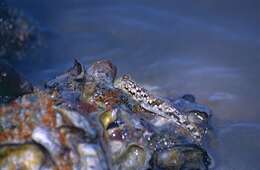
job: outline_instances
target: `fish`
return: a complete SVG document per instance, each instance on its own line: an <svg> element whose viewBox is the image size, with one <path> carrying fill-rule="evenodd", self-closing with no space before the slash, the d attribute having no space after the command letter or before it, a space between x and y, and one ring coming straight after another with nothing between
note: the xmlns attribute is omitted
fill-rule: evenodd
<svg viewBox="0 0 260 170"><path fill-rule="evenodd" d="M169 120L175 124L179 127L183 128L185 130L193 137L195 141L201 141L201 139L203 135L202 129L198 127L193 123L189 121L187 115L181 112L169 102L167 100L153 94L133 80L129 75L123 75L122 77L116 80L114 84L115 88L117 88L123 91L123 93L127 94L127 96L131 97L131 99L140 104L140 106L144 109L168 120Z"/></svg>

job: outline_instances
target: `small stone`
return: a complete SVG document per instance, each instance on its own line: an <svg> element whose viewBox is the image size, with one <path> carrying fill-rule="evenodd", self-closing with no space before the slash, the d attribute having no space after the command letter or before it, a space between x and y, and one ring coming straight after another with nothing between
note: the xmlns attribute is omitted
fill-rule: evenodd
<svg viewBox="0 0 260 170"><path fill-rule="evenodd" d="M148 166L144 164L146 164L147 156L145 150L141 147L137 145L133 144L134 145L130 145L124 153L115 161L114 166L121 170L122 169L126 170L141 169L146 169L144 168Z"/></svg>
<svg viewBox="0 0 260 170"><path fill-rule="evenodd" d="M95 138L97 134L96 130L93 128L91 126L87 119L82 115L79 113L72 110L67 110L69 109L62 108L55 106L53 106L54 110L55 110L60 113L69 120L71 121L71 122L75 127L83 129L85 132L93 138Z"/></svg>
<svg viewBox="0 0 260 170"><path fill-rule="evenodd" d="M33 92L33 88L31 84L26 80L24 79L22 75L17 72L14 68L2 60L0 60L0 103L6 102L3 100L5 99L13 99L19 96Z"/></svg>
<svg viewBox="0 0 260 170"><path fill-rule="evenodd" d="M78 147L78 151L80 155L80 169L93 170L102 170L107 169L106 163L102 155L100 154L103 154L98 146L93 144L79 144Z"/></svg>
<svg viewBox="0 0 260 170"><path fill-rule="evenodd" d="M53 95L53 97L57 98L61 98L66 101L69 102L73 103L77 102L80 98L81 92L84 86L86 77L86 72L84 66L76 60L75 59L74 64L71 68L70 68L64 73L58 76L53 79L48 81L45 85L46 90Z"/></svg>
<svg viewBox="0 0 260 170"><path fill-rule="evenodd" d="M0 162L0 169L5 170L13 170L11 169L19 170L17 169L26 170L39 170L44 162L45 158L45 156L43 152L37 145L31 144L24 144L20 145L5 145L0 147L0 153L1 157Z"/></svg>
<svg viewBox="0 0 260 170"><path fill-rule="evenodd" d="M114 81L117 73L117 69L116 66L113 65L111 61L107 60L100 60L93 64L87 71L88 74L93 77L96 82L103 84L111 85Z"/></svg>
<svg viewBox="0 0 260 170"><path fill-rule="evenodd" d="M117 118L117 114L118 110L116 109L112 109L114 110L104 112L100 117L100 121L105 130L108 128L109 124L110 124L116 120Z"/></svg>
<svg viewBox="0 0 260 170"><path fill-rule="evenodd" d="M35 142L40 144L54 157L60 155L62 152L62 147L58 139L58 136L53 132L49 129L44 127L38 127L36 128L35 128L32 134L32 138Z"/></svg>
<svg viewBox="0 0 260 170"><path fill-rule="evenodd" d="M208 169L211 164L211 160L209 156L206 151L203 150L203 149L196 145L191 144L189 145L177 145L173 147L166 150L155 152L152 159L152 166L154 167L166 169L191 169L208 170Z"/></svg>
<svg viewBox="0 0 260 170"><path fill-rule="evenodd" d="M186 94L182 96L182 98L192 103L195 103L196 101L196 99L194 95L190 94Z"/></svg>

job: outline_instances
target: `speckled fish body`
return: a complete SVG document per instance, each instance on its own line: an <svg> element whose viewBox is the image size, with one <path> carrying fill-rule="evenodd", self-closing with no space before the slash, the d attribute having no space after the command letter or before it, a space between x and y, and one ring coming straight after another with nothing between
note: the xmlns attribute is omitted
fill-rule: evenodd
<svg viewBox="0 0 260 170"><path fill-rule="evenodd" d="M134 100L140 104L144 109L154 113L160 116L172 121L179 126L187 130L194 139L198 141L201 139L201 133L199 129L193 124L189 122L186 115L182 113L173 106L167 101L150 93L149 91L139 85L127 75L124 75L122 78L118 79L115 83L115 87L120 89Z"/></svg>

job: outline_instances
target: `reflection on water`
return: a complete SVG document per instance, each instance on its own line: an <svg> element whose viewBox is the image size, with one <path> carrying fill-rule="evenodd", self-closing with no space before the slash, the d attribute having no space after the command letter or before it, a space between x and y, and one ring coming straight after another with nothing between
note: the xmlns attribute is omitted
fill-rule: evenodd
<svg viewBox="0 0 260 170"><path fill-rule="evenodd" d="M241 167L257 167L257 161L252 160L259 156L259 146L256 141L260 140L259 129L250 125L260 123L260 102L259 81L258 76L260 59L258 30L257 29L257 2L251 1L201 1L181 2L167 1L163 3L158 1L132 1L108 2L79 0L73 1L68 0L51 2L28 0L8 0L10 6L21 8L27 15L32 16L42 29L44 37L45 46L26 58L32 58L17 64L22 71L35 83L39 83L70 67L74 56L87 65L100 58L107 58L112 60L121 72L129 73L143 84L151 87L154 91L166 96L179 96L185 93L191 93L198 97L198 101L209 105L214 110L213 122L215 128L219 131L220 149L219 153L223 158L219 161L221 169L236 168L235 164L239 162L244 163ZM227 149L229 145L241 139L244 141L231 148L237 151L234 159L230 158L228 163L222 160L232 156ZM247 123L250 127L234 127L233 123ZM223 129L231 126L233 130L222 133ZM253 149L251 154L243 153L248 149ZM29 63L33 67L23 67ZM243 150L238 151L243 144ZM246 162L244 154L248 157Z"/></svg>

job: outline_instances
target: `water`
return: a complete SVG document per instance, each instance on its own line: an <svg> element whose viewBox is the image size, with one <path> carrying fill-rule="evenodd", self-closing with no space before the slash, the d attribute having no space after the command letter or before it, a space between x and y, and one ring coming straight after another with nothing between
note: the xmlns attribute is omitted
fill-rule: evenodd
<svg viewBox="0 0 260 170"><path fill-rule="evenodd" d="M27 60L16 63L17 67L35 84L39 84L70 67L75 57L88 66L96 60L105 58L110 59L117 65L120 73L129 73L137 80L150 88L156 93L166 96L179 96L186 93L194 94L199 102L209 105L214 112L212 122L216 135L216 141L208 148L215 159L216 169L223 170L258 170L260 166L258 159L260 155L260 92L259 88L260 54L259 24L260 18L259 12L260 6L256 0L245 1L239 0L223 1L225 0L201 1L152 1L148 0L112 1L65 0L61 1L7 0L9 5L20 9L28 16L32 18L42 31L42 47L27 55Z"/></svg>

